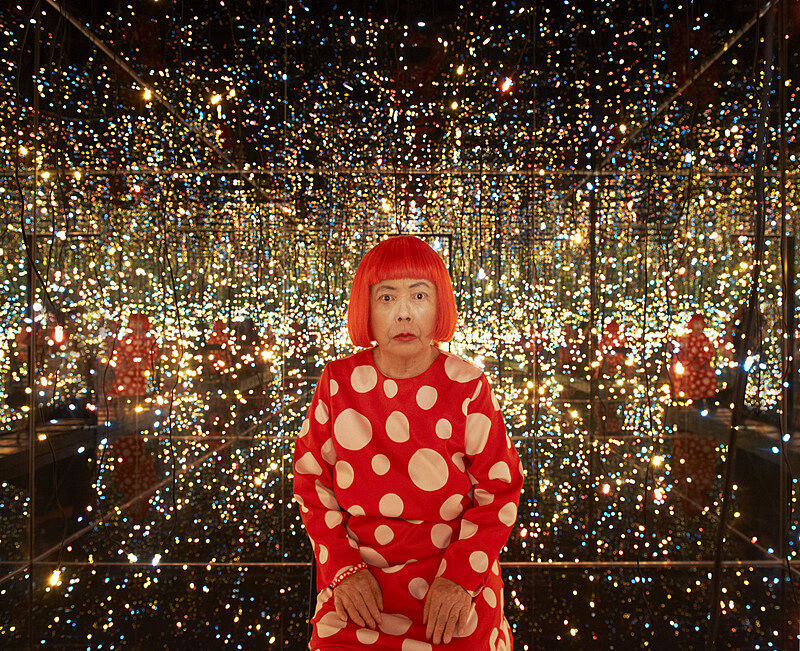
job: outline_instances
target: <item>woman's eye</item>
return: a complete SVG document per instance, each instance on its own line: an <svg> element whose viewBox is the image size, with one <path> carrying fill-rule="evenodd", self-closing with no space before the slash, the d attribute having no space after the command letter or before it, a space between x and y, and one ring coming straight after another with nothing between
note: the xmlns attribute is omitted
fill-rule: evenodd
<svg viewBox="0 0 800 651"><path fill-rule="evenodd" d="M424 292L420 292L416 295L418 299L424 299L426 295Z"/></svg>

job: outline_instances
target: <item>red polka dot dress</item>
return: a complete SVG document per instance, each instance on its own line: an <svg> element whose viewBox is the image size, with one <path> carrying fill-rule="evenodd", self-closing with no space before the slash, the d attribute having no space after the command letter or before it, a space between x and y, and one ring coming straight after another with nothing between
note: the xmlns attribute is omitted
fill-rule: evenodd
<svg viewBox="0 0 800 651"><path fill-rule="evenodd" d="M482 370L442 350L428 369L413 378L391 379L380 374L370 349L326 365L296 443L294 458L294 493L317 560L318 599L309 649L374 649L403 651L432 650L423 621L423 608L429 585L440 575L464 587L474 598L464 635L435 648L500 651L513 649L512 633L503 612L504 592L498 557L515 523L523 478L521 461L504 425L499 404ZM383 597L382 625L376 630L341 621L335 610L330 581L346 568L364 561L380 585Z"/></svg>
<svg viewBox="0 0 800 651"><path fill-rule="evenodd" d="M682 338L679 357L685 368L683 381L684 393L689 399L694 400L713 397L717 389L717 381L715 372L711 364L714 353L713 345L705 334L697 334L691 333Z"/></svg>
<svg viewBox="0 0 800 651"><path fill-rule="evenodd" d="M117 343L116 354L116 365L114 389L110 394L121 396L144 396L147 392L148 380L151 375L153 360L157 355L157 348L153 337L149 334L138 336L131 334Z"/></svg>

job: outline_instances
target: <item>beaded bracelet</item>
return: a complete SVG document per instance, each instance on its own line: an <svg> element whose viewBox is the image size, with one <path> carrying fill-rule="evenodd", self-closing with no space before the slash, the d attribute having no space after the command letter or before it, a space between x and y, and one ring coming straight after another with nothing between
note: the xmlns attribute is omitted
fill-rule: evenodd
<svg viewBox="0 0 800 651"><path fill-rule="evenodd" d="M348 569L342 572L333 579L329 586L330 589L332 590L340 583L345 579L363 569L367 569L367 564L363 562L352 566Z"/></svg>

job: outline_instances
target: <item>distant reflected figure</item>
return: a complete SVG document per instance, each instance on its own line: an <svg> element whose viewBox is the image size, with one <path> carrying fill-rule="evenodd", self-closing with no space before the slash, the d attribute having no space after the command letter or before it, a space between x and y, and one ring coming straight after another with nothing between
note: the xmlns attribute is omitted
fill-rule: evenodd
<svg viewBox="0 0 800 651"><path fill-rule="evenodd" d="M116 362L114 390L112 395L131 397L145 396L148 388L148 379L152 376L154 365L154 360L157 354L157 345L153 336L150 332L150 321L146 315L139 313L134 313L129 318L128 327L132 331L121 340L117 342L115 357Z"/></svg>
<svg viewBox="0 0 800 651"><path fill-rule="evenodd" d="M704 333L706 322L702 315L698 313L693 315L688 324L690 333L681 338L677 359L680 366L676 366L675 373L679 380L680 389L678 395L693 401L702 401L715 395L717 388L717 381L715 372L711 364L714 354L714 345Z"/></svg>
<svg viewBox="0 0 800 651"><path fill-rule="evenodd" d="M212 374L221 374L231 367L231 344L230 337L225 322L219 318L213 325L212 332L208 338L206 349L206 363L207 373Z"/></svg>
<svg viewBox="0 0 800 651"><path fill-rule="evenodd" d="M620 332L619 325L614 319L607 324L603 335L600 342L600 363L595 374L599 377L606 376L613 377L626 370L625 362L626 346L625 338Z"/></svg>

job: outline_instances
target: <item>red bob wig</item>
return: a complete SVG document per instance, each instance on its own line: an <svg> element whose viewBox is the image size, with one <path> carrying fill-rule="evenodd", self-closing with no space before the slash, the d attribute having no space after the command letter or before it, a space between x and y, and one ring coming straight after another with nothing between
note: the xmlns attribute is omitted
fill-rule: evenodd
<svg viewBox="0 0 800 651"><path fill-rule="evenodd" d="M703 315L699 313L694 313L687 324L689 328L696 322L700 322L705 329L707 325L706 321Z"/></svg>
<svg viewBox="0 0 800 651"><path fill-rule="evenodd" d="M437 290L437 324L433 334L434 342L448 342L455 332L457 313L451 279L442 259L431 246L416 236L402 235L383 240L367 252L356 270L348 303L347 318L349 336L354 345L368 348L373 340L370 327L370 288L377 283L388 279L417 278L428 280L434 284Z"/></svg>

